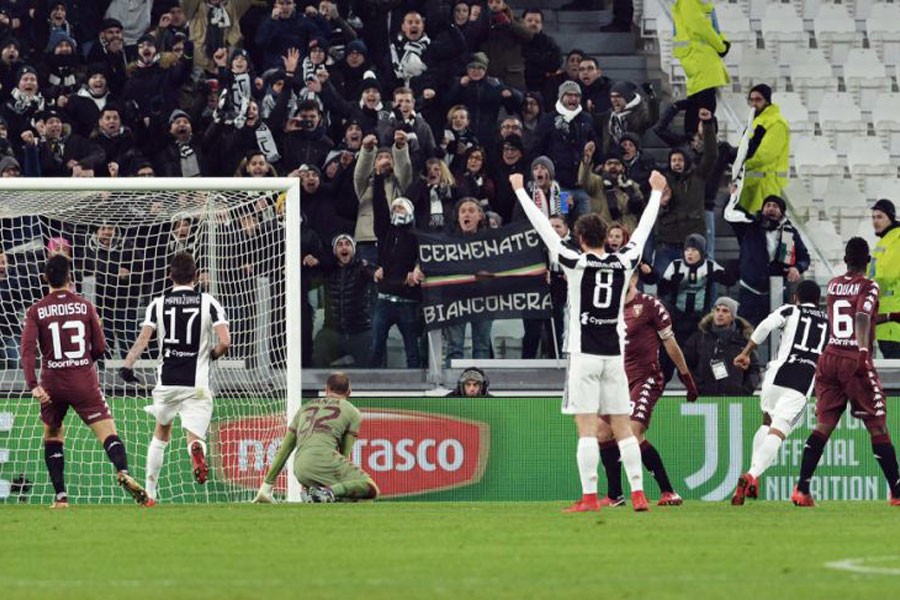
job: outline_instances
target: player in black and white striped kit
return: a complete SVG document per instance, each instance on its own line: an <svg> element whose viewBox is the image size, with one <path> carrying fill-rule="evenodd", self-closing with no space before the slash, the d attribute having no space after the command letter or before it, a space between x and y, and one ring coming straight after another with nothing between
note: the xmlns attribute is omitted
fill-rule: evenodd
<svg viewBox="0 0 900 600"><path fill-rule="evenodd" d="M749 366L751 352L766 339L773 330L782 328L782 336L777 356L768 366L761 393L760 404L764 416L763 424L754 436L750 470L740 476L732 500L732 505L743 505L745 497L758 498L759 477L772 463L783 441L803 418L813 386L817 362L828 339L828 314L819 309L820 288L813 280L804 280L798 286L794 304L784 306L773 312L757 326L744 349L733 361L736 366L745 369Z"/></svg>
<svg viewBox="0 0 900 600"><path fill-rule="evenodd" d="M582 487L582 498L565 512L584 512L601 510L597 494L598 467L600 462L598 439L599 417L608 421L619 447L622 462L632 491L631 497L634 510L647 511L649 506L643 491L643 477L640 449L630 425L630 394L624 366L625 324L623 309L631 274L639 263L644 245L655 223L666 182L664 175L654 171L650 178L652 193L638 225L627 244L615 253L605 252L606 225L597 214L582 215L575 223L574 234L580 245L581 251L566 246L524 188L522 175L511 175L509 180L527 216L549 250L552 260L556 259L565 272L568 286L568 318L565 350L569 352L566 387L563 398L562 413L574 415L579 437L576 456Z"/></svg>
<svg viewBox="0 0 900 600"><path fill-rule="evenodd" d="M125 360L119 375L127 382L138 382L132 366L156 334L158 354L157 383L153 390L153 404L144 409L155 417L157 424L148 450L146 472L146 490L154 498L166 447L170 439L173 419L178 415L186 434L188 451L191 456L195 480L202 485L208 476L205 440L213 409L209 380L210 362L224 355L231 343L228 322L221 304L210 295L194 289L197 271L196 263L189 253L179 251L170 262L170 276L173 286L151 302L146 311L141 333Z"/></svg>

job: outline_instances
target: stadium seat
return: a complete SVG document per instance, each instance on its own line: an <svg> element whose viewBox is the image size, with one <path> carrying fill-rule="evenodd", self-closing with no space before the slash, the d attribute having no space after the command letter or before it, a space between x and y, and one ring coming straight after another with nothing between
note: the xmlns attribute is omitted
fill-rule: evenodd
<svg viewBox="0 0 900 600"><path fill-rule="evenodd" d="M787 64L789 77L794 91L800 93L804 100L808 110L817 112L823 96L827 91L836 92L839 88L838 78L834 76L832 68L820 49L799 49L779 58L779 64Z"/></svg>
<svg viewBox="0 0 900 600"><path fill-rule="evenodd" d="M803 31L803 22L792 4L771 3L766 6L765 14L762 20L761 27L764 41L767 49L771 52L773 57L782 56L794 50L809 47L808 34Z"/></svg>
<svg viewBox="0 0 900 600"><path fill-rule="evenodd" d="M809 237L812 244L820 250L826 259L830 261L835 261L839 259L843 256L844 248L844 243L838 235L836 228L831 220L810 220L805 225L806 232Z"/></svg>
<svg viewBox="0 0 900 600"><path fill-rule="evenodd" d="M883 179L875 194L875 199L885 198L890 199L895 202L900 202L900 179L895 178L887 178Z"/></svg>
<svg viewBox="0 0 900 600"><path fill-rule="evenodd" d="M873 136L861 136L850 139L848 155L848 165L851 175L863 184L863 189L868 197L873 199L883 179L897 176L897 167L891 163L889 154L883 146L880 138Z"/></svg>
<svg viewBox="0 0 900 600"><path fill-rule="evenodd" d="M791 179L785 187L783 193L792 213L794 219L804 222L810 218L818 219L818 208L815 203L811 193L801 180L795 179Z"/></svg>
<svg viewBox="0 0 900 600"><path fill-rule="evenodd" d="M843 171L836 154L826 138L819 136L808 136L799 135L791 137L791 146L793 150L793 159L795 168L798 175L809 180L811 184L813 197L822 197L828 180L832 176L841 175Z"/></svg>
<svg viewBox="0 0 900 600"><path fill-rule="evenodd" d="M871 14L873 7L877 4L877 0L854 0L852 5L853 7L853 15L856 20L860 20L868 18Z"/></svg>
<svg viewBox="0 0 900 600"><path fill-rule="evenodd" d="M843 67L843 76L847 90L853 94L862 110L866 112L871 111L878 93L890 91L891 81L887 74L885 68L874 49L853 48L849 52Z"/></svg>
<svg viewBox="0 0 900 600"><path fill-rule="evenodd" d="M801 134L814 135L814 121L810 119L808 111L799 94L795 92L775 92L773 95L773 103L777 105L783 115L790 125L791 132L795 134Z"/></svg>
<svg viewBox="0 0 900 600"><path fill-rule="evenodd" d="M736 67L739 62L744 47L756 47L756 33L751 29L750 21L739 4L721 3L716 6L715 14L719 25L719 29L733 45L724 59L725 64L729 67Z"/></svg>
<svg viewBox="0 0 900 600"><path fill-rule="evenodd" d="M861 44L862 35L856 31L855 21L851 18L844 5L822 3L813 21L815 36L818 46L824 50L826 56L833 66L843 64L850 49Z"/></svg>
<svg viewBox="0 0 900 600"><path fill-rule="evenodd" d="M870 44L879 54L884 64L895 67L900 65L900 5L893 3L878 3L872 5L866 23L866 31Z"/></svg>
<svg viewBox="0 0 900 600"><path fill-rule="evenodd" d="M818 121L824 135L828 135L834 147L838 149L839 154L845 155L849 146L849 139L855 135L865 135L867 131L867 123L863 120L860 108L858 107L851 94L844 92L831 92L824 95L818 113Z"/></svg>
<svg viewBox="0 0 900 600"><path fill-rule="evenodd" d="M876 98L872 111L872 119L876 132L887 141L887 146L892 156L900 156L900 93L881 93Z"/></svg>
<svg viewBox="0 0 900 600"><path fill-rule="evenodd" d="M746 93L755 85L761 83L776 87L780 73L774 58L767 50L755 48L744 48L737 69L740 91Z"/></svg>
<svg viewBox="0 0 900 600"><path fill-rule="evenodd" d="M829 180L823 197L823 205L825 214L834 222L843 239L847 239L855 233L858 227L859 221L865 218L867 206L866 199L855 180L836 177Z"/></svg>

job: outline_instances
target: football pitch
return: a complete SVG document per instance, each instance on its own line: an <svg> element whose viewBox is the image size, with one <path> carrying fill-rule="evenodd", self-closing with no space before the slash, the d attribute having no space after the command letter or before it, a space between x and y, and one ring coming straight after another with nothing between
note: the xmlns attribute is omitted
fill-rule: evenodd
<svg viewBox="0 0 900 600"><path fill-rule="evenodd" d="M67 511L50 511L46 506L0 506L0 597L9 600L23 598L261 598L644 598L893 598L900 583L900 510L878 502L827 502L814 509L798 509L786 503L757 502L738 509L724 503L690 502L681 507L652 507L651 513L637 514L629 508L608 508L599 513L563 515L563 503L436 503L388 502L326 505L236 505L158 506L150 510L135 506L74 506Z"/></svg>

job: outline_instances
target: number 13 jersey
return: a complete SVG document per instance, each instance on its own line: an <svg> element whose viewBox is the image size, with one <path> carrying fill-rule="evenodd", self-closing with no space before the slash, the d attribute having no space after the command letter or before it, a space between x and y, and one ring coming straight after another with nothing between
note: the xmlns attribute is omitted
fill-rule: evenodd
<svg viewBox="0 0 900 600"><path fill-rule="evenodd" d="M143 325L155 328L160 362L158 368L157 386L209 387L209 364L215 338L213 326L228 323L222 305L210 295L195 290L190 286L175 286L151 302L147 309Z"/></svg>

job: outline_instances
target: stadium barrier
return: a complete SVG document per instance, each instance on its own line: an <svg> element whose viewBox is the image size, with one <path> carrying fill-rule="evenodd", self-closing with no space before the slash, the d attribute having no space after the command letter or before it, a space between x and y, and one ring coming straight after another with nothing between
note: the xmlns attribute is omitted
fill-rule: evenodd
<svg viewBox="0 0 900 600"><path fill-rule="evenodd" d="M353 458L378 481L386 499L450 501L496 501L571 500L580 494L575 461L575 430L571 418L559 414L559 397L427 398L352 398L364 413L364 422ZM730 497L739 474L749 466L752 438L760 423L759 402L755 397L709 398L688 405L681 397L666 396L656 406L648 437L661 453L675 487L685 498L720 501ZM204 487L188 482L167 498L166 478L190 473L190 461L176 425L161 479L162 502L230 502L250 500L259 484L285 430L283 409L273 402L269 413L259 414L260 402L251 406L219 398L209 443L214 476ZM50 503L52 490L44 466L37 404L32 398L0 399L0 502ZM812 484L812 492L819 500L870 500L887 498L887 488L870 448L869 438L861 422L846 415L830 441ZM92 434L71 413L67 419L67 475L70 496L75 503L98 502L125 503L128 499L114 487L112 470ZM797 478L805 438L816 421L812 402L806 417L782 447L775 463L762 478L761 499L786 501ZM120 398L109 401L135 473L142 480L147 446L154 422L142 409L146 399ZM890 398L889 427L895 433L900 426L897 398ZM653 498L659 491L648 473L644 485ZM277 486L283 493L288 476L283 472ZM26 494L23 479L34 484ZM601 471L601 492L606 480Z"/></svg>

